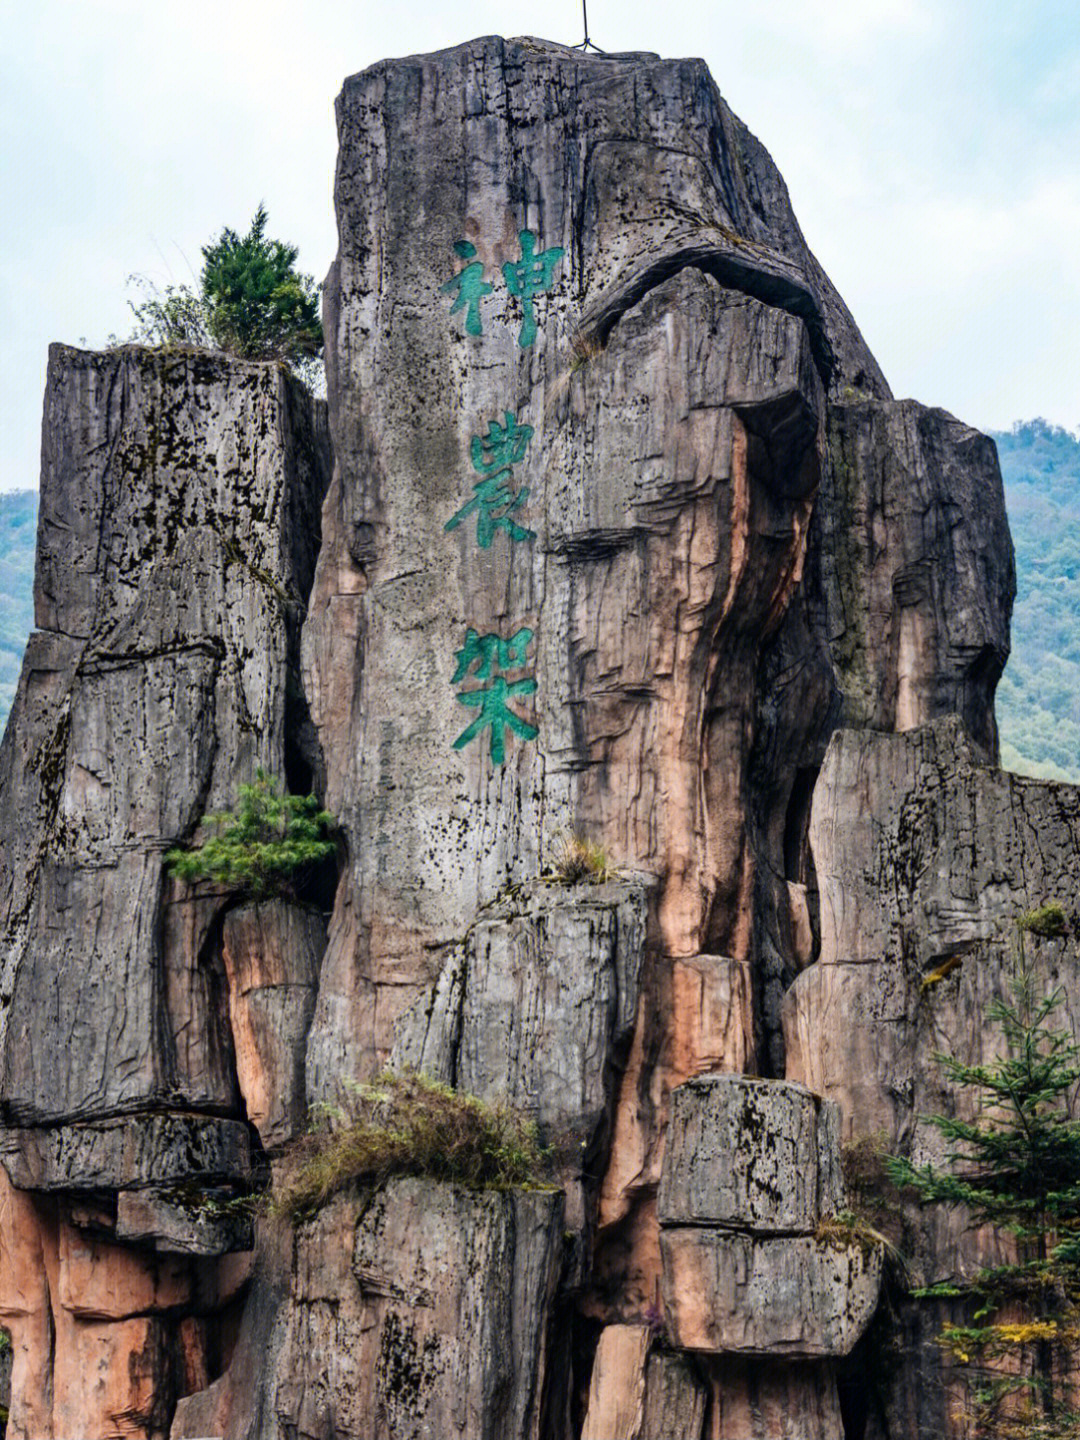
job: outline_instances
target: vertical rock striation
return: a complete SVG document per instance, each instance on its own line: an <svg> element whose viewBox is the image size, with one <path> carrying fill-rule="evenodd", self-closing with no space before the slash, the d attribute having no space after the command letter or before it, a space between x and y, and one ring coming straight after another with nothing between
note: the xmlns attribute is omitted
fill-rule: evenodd
<svg viewBox="0 0 1080 1440"><path fill-rule="evenodd" d="M870 1433L865 1334L880 1292L881 1250L843 1222L840 1138L881 1131L909 1154L930 1154L917 1115L963 1102L941 1088L932 1053L988 1054L983 1010L1002 985L1014 910L1074 893L1077 795L997 773L993 692L1005 661L1015 574L991 443L944 413L894 399L849 314L803 241L776 166L723 102L703 64L489 37L437 54L383 63L346 81L339 101L338 254L325 287L329 415L278 368L200 354L53 350L47 395L35 631L0 760L0 1320L14 1340L12 1437L57 1440L86 1423L104 1435L243 1440L474 1440L852 1440ZM551 1188L477 1193L426 1176L366 1177L296 1229L222 1205L288 1161L312 1104L334 1104L385 1067L413 1069L531 1116L553 1155ZM162 860L262 766L340 817L342 863L331 912L168 880ZM900 1378L879 1406L879 1440L949 1433L946 1405L910 1400L917 1374L945 1393L926 1312L907 1307ZM921 1230L912 1265L925 1282L970 1274L998 1242L939 1215ZM1041 958L1071 981L1075 946L1063 938Z"/></svg>
<svg viewBox="0 0 1080 1440"><path fill-rule="evenodd" d="M190 838L206 812L227 808L258 765L277 775L309 770L297 672L299 633L318 543L318 511L328 478L327 430L322 410L279 366L241 363L207 355L119 349L98 356L55 345L51 352L45 407L34 632L29 643L13 713L0 753L0 1161L17 1190L7 1189L0 1308L17 1353L10 1433L15 1437L165 1435L176 1394L206 1384L208 1359L197 1260L250 1242L249 1226L215 1224L176 1196L242 1190L251 1182L253 1134L247 1123L248 1026L231 1026L221 927L236 933L227 895L185 891L163 872L164 851ZM280 1107L287 1067L263 1079Z"/></svg>
<svg viewBox="0 0 1080 1440"><path fill-rule="evenodd" d="M889 393L846 311L804 245L773 164L724 105L700 62L661 62L650 56L595 58L540 42L488 39L436 55L380 65L346 82L339 102L338 255L327 285L328 365L336 467L304 648L311 707L329 763L329 801L350 836L350 880L340 891L309 1049L313 1095L327 1094L341 1073L362 1074L387 1053L399 1009L436 976L452 943L503 885L535 878L560 827L582 827L620 862L659 874L661 948L669 955L744 952L752 867L742 826L757 657L797 584L824 448L824 391L843 382ZM529 635L517 669L537 686L519 714L539 733L495 763L487 735L454 749L470 717L453 687L468 634ZM506 280L526 246L556 259L527 309ZM510 416L521 446L494 506L480 467L504 463L488 445Z"/></svg>

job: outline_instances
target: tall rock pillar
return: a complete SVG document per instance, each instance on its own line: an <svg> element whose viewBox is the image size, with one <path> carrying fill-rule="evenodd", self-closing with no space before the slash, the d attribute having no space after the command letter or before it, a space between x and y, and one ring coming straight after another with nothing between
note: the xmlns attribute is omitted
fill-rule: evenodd
<svg viewBox="0 0 1080 1440"><path fill-rule="evenodd" d="M656 951L666 957L750 956L752 870L745 823L757 656L797 586L823 454L825 393L846 379L884 397L888 391L843 305L804 245L776 167L724 104L702 63L632 55L597 58L544 42L487 38L440 54L381 64L347 81L337 106L341 144L336 191L341 248L327 284L328 375L335 472L304 646L307 687L329 768L328 804L342 819L350 845L348 882L340 889L308 1055L312 1097L327 1096L344 1076L368 1073L391 1049L399 1015L433 981L480 906L541 872L561 831L581 831L621 865L657 876Z"/></svg>

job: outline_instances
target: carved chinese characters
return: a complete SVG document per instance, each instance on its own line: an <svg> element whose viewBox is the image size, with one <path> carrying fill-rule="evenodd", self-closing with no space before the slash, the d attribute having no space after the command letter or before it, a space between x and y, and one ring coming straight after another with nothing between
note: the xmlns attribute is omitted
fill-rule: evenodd
<svg viewBox="0 0 1080 1440"><path fill-rule="evenodd" d="M488 733L491 764L501 767L506 759L506 736L511 733L524 742L537 738L538 729L507 702L537 692L535 674L523 672L528 664L527 651L535 632L522 626L508 640L495 633L481 635L470 626L463 647L456 652L457 664L451 685L469 680L485 683L457 694L458 702L479 712L453 743L457 750ZM523 461L534 427L519 423L513 411L505 410L502 421L490 419L486 432L472 435L469 453L473 470L480 476L473 484L473 496L444 524L447 533L475 519L475 542L480 549L489 550L499 532L504 532L510 545L535 540L537 534L514 517L529 499L530 487L518 484L513 471ZM555 267L565 251L557 246L537 253L537 238L529 229L519 232L520 260L502 265L507 292L521 302L522 320L518 341L520 349L530 349L538 335L534 298L553 289ZM481 301L496 288L484 279L484 267L472 242L463 240L455 243L455 253L468 263L440 289L444 293L456 295L450 314L465 310L465 333L482 337Z"/></svg>

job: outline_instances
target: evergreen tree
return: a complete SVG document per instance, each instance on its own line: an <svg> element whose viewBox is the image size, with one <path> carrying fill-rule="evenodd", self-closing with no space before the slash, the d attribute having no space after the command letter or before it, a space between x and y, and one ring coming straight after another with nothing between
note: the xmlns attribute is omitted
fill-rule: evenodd
<svg viewBox="0 0 1080 1440"><path fill-rule="evenodd" d="M221 348L242 358L299 360L314 358L322 351L323 336L318 314L318 295L312 278L296 272L297 247L265 237L267 213L260 203L247 234L242 237L225 227L217 241L203 248L204 265L200 282L209 332Z"/></svg>
<svg viewBox="0 0 1080 1440"><path fill-rule="evenodd" d="M318 313L318 290L312 278L295 270L298 247L266 237L267 213L261 203L245 236L225 227L216 241L202 248L204 262L198 295L187 285L168 286L162 291L139 275L129 278L145 292L141 303L129 302L136 321L131 339L151 346L192 346L217 348L243 359L284 361L311 385L319 379L323 335ZM122 343L113 335L109 343Z"/></svg>
<svg viewBox="0 0 1080 1440"><path fill-rule="evenodd" d="M297 884L305 872L334 853L336 846L329 836L335 817L321 810L315 796L301 797L281 792L278 783L260 768L253 784L239 786L239 802L235 811L207 816L204 823L216 832L201 845L191 849L173 848L166 853L165 862L176 877L189 883L206 879L236 890L257 900L273 896L295 897Z"/></svg>
<svg viewBox="0 0 1080 1440"><path fill-rule="evenodd" d="M1022 942L1025 930L1048 935L1064 933L1064 915L1055 907L1047 907L1020 920L1021 952L1010 984L1011 1000L995 1000L987 1010L987 1019L999 1026L1006 1043L1006 1056L985 1065L966 1065L947 1055L934 1057L953 1084L979 1092L979 1115L973 1122L935 1115L927 1121L957 1147L948 1152L949 1168L917 1167L898 1157L890 1167L895 1182L916 1189L924 1202L968 1206L975 1224L989 1223L1011 1230L1035 1259L1047 1259L1047 1245L1065 1220L1080 1220L1080 1122L1070 1117L1070 1097L1080 1078L1080 1050L1069 1031L1051 1024L1065 999L1061 990L1039 997L1033 967L1026 959Z"/></svg>
<svg viewBox="0 0 1080 1440"><path fill-rule="evenodd" d="M951 1143L946 1166L915 1166L900 1156L888 1161L890 1179L917 1194L921 1203L967 1207L973 1225L992 1224L1017 1236L1019 1263L984 1272L966 1292L947 1285L922 1294L968 1296L979 1302L970 1325L948 1325L938 1339L961 1365L972 1367L975 1432L979 1437L1024 1435L1030 1440L1080 1436L1080 1418L1052 1384L1058 1358L1073 1359L1080 1335L1080 1122L1072 1116L1072 1101L1080 1076L1080 1051L1070 1031L1055 1024L1065 996L1061 988L1040 995L1034 965L1025 953L1025 934L1064 935L1067 926L1061 908L1051 904L1018 920L1018 952L1008 1000L996 1000L986 1011L1005 1041L1005 1056L982 1065L967 1065L945 1054L934 1057L954 1084L977 1093L979 1114L971 1122L939 1115L924 1118ZM1015 1319L1018 1306L1029 1318ZM1024 1354L1033 1363L1024 1371Z"/></svg>

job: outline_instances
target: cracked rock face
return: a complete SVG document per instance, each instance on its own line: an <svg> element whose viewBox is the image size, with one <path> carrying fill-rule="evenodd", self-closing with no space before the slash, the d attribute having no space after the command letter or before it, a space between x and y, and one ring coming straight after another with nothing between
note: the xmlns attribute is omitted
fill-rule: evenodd
<svg viewBox="0 0 1080 1440"><path fill-rule="evenodd" d="M819 1222L844 1210L845 1197L840 1175L839 1133L835 1106L797 1085L732 1076L710 1076L690 1081L675 1091L658 1205L664 1307L676 1344L690 1351L798 1358L847 1355L877 1308L883 1250L835 1227L828 1237L818 1232Z"/></svg>
<svg viewBox="0 0 1080 1440"><path fill-rule="evenodd" d="M431 1001L420 1004L402 1020L392 1060L398 1068L422 1070L492 1102L505 1099L556 1131L569 1130L582 1139L589 1138L609 1106L602 1082L613 1052L628 1041L636 1012L639 976L644 948L649 886L618 880L601 886L545 884L523 887L518 894L483 911L467 935L459 958L448 968Z"/></svg>
<svg viewBox="0 0 1080 1440"><path fill-rule="evenodd" d="M688 1082L674 1093L667 1150L658 1201L661 1223L730 1226L751 1231L809 1233L822 1215L833 1215L843 1208L843 1193L838 1181L837 1133L832 1114L823 1114L820 1100L802 1087L733 1076L710 1076Z"/></svg>
<svg viewBox="0 0 1080 1440"><path fill-rule="evenodd" d="M838 1248L807 1235L777 1238L686 1228L662 1228L660 1242L665 1281L664 1295L674 1342L687 1350L803 1359L848 1354L872 1318L880 1292L881 1256L852 1243Z"/></svg>
<svg viewBox="0 0 1080 1440"><path fill-rule="evenodd" d="M44 429L37 624L0 755L0 1322L12 1332L12 1440L845 1440L881 1255L820 1228L843 1207L838 1135L883 1130L921 1159L920 1108L942 1109L929 1056L981 1054L1013 909L1065 896L1077 872L1075 792L1004 778L985 764L996 755L993 692L1007 653L1014 573L993 446L943 412L896 400L802 236L769 154L728 109L702 64L488 38L346 80L339 102L338 254L326 286L328 417L280 368L198 354L52 351ZM309 1108L371 1078L386 1064L513 1102L553 1148L558 1189L473 1195L421 1176L342 1194L296 1232L220 1204L284 1161ZM257 766L316 794L341 820L341 871L329 916L166 878L164 851L229 806ZM912 1421L913 1374L935 1378L931 1326L905 1311L907 1379L886 1404L892 1440L948 1431L930 1401ZM914 1261L928 1278L988 1260L987 1237L936 1216ZM1070 942L1039 942L1078 991Z"/></svg>
<svg viewBox="0 0 1080 1440"><path fill-rule="evenodd" d="M363 1436L378 1440L434 1435L472 1440L501 1440L504 1435L539 1438L546 1330L560 1264L563 1233L560 1196L550 1193L474 1194L445 1185L409 1179L394 1181L367 1203L338 1202L309 1235L301 1237L295 1263L297 1278L286 1338L276 1366L278 1425L321 1440Z"/></svg>
<svg viewBox="0 0 1080 1440"><path fill-rule="evenodd" d="M276 775L303 768L303 718L296 705L299 628L317 550L318 509L328 478L327 428L319 406L277 366L126 348L97 355L54 346L45 403L35 631L30 639L13 716L0 751L0 1099L0 1161L14 1185L3 1240L12 1263L0 1267L0 1304L16 1353L11 1429L13 1436L163 1435L177 1394L208 1380L207 1301L196 1293L197 1258L251 1246L250 1223L215 1221L199 1209L206 1198L248 1185L252 1168L252 1074L259 1072L269 1125L305 1119L303 1075L260 1040L258 960L275 947L243 945L226 895L186 891L163 873L165 849L189 839L205 812L229 808L258 765ZM302 966L301 920L286 928L284 968ZM163 1300L156 1276L175 1273L178 1286ZM220 953L223 924L231 937L228 961ZM304 971L309 993L318 956Z"/></svg>

